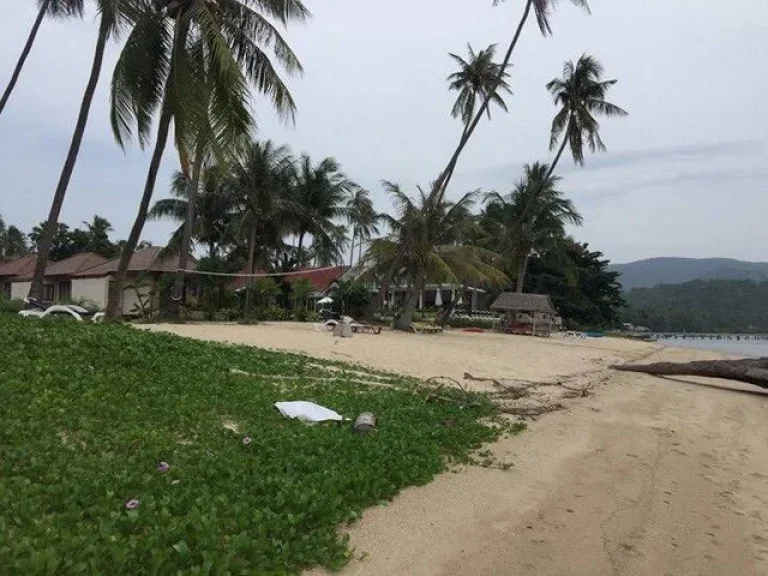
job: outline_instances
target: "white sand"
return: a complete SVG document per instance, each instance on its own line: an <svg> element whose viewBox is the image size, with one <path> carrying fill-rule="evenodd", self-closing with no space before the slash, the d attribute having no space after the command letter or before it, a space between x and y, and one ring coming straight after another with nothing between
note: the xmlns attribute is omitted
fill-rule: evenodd
<svg viewBox="0 0 768 576"><path fill-rule="evenodd" d="M405 490L392 503L368 510L350 532L357 556L342 573L368 575L415 574L519 575L536 574L600 575L604 574L677 575L768 574L768 398L765 393L722 381L664 380L648 376L611 372L611 377L589 398L570 401L569 409L539 418L524 434L495 443L491 449L499 460L515 463L509 471L474 467L440 476L429 485ZM713 357L712 353L677 349L660 350L652 345L613 339L588 340L542 339L457 332L428 336L389 333L338 340L305 324L268 326L194 325L148 327L198 338L229 341L307 353L319 357L348 360L423 377L441 375L462 379L464 372L497 378L543 380L578 375L588 379L612 363L643 358L680 360Z"/></svg>

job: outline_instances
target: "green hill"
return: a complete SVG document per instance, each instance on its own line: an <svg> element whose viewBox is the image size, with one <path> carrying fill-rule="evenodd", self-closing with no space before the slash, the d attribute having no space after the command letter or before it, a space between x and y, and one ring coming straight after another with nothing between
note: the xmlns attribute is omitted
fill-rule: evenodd
<svg viewBox="0 0 768 576"><path fill-rule="evenodd" d="M651 288L637 288L624 292L624 298L629 306L622 313L623 321L648 327L656 331L693 332L768 332L768 282L756 282L749 280L698 280L674 285L661 285Z"/></svg>
<svg viewBox="0 0 768 576"><path fill-rule="evenodd" d="M768 281L768 263L756 262L750 262L721 258L709 258L703 259L662 257L642 260L625 264L613 264L608 268L621 274L620 281L626 291L635 288L653 287L662 284L679 284L695 280L752 280L757 282Z"/></svg>

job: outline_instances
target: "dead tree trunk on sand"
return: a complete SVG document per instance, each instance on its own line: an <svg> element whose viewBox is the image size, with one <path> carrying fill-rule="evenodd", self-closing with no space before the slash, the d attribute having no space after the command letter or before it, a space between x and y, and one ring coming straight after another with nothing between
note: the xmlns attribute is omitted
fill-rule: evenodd
<svg viewBox="0 0 768 576"><path fill-rule="evenodd" d="M611 366L615 370L627 372L635 372L661 376L694 376L734 380L751 384L768 390L768 358L760 358L758 359L728 360L696 361L684 363L663 362L637 365L623 365Z"/></svg>

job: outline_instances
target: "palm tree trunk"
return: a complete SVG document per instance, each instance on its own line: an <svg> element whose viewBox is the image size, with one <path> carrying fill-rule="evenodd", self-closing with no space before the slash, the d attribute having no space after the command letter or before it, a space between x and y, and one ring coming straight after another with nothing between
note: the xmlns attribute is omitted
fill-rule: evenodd
<svg viewBox="0 0 768 576"><path fill-rule="evenodd" d="M82 100L78 117L68 153L55 191L53 200L39 246L33 280L30 288L29 297L42 299L44 276L49 254L57 229L58 220L70 180L78 157L87 123L92 102L98 83L102 66L104 53L109 34L110 27L106 17L102 17L93 61L88 82Z"/></svg>
<svg viewBox="0 0 768 576"><path fill-rule="evenodd" d="M0 113L1 115L11 94L17 82L26 60L30 52L36 36L50 4L51 0L44 0L40 7L38 14L29 35L9 82L0 100Z"/></svg>
<svg viewBox="0 0 768 576"><path fill-rule="evenodd" d="M297 250L297 254L298 264L299 268L301 268L303 263L303 243L304 237L306 233L303 231L299 231L299 238Z"/></svg>
<svg viewBox="0 0 768 576"><path fill-rule="evenodd" d="M489 106L490 102L490 98L486 95L480 108L468 128L464 130L458 146L451 158L448 164L438 178L435 184L435 190L438 194L438 199L442 200L448 185L456 167L459 158L462 152ZM522 31L531 11L533 0L527 0L523 14L500 67L496 82L497 87L503 79L503 76L506 71ZM489 96L493 91L489 91Z"/></svg>
<svg viewBox="0 0 768 576"><path fill-rule="evenodd" d="M355 245L356 231L353 231L351 242L349 267L352 268L353 264L354 252Z"/></svg>
<svg viewBox="0 0 768 576"><path fill-rule="evenodd" d="M358 261L359 263L362 259L363 249L363 239L361 234L358 244Z"/></svg>
<svg viewBox="0 0 768 576"><path fill-rule="evenodd" d="M170 105L168 88L166 85L166 91L158 124L157 137L145 183L144 189L137 216L122 251L117 271L110 287L106 314L107 318L116 319L121 316L122 291L130 262L137 245L145 223L156 181L158 172L168 138L170 124L173 116Z"/></svg>
<svg viewBox="0 0 768 576"><path fill-rule="evenodd" d="M521 258L518 269L518 274L516 284L516 291L519 295L523 293L525 277L527 273L527 269L530 256L528 252Z"/></svg>
<svg viewBox="0 0 768 576"><path fill-rule="evenodd" d="M192 230L194 226L195 212L200 176L204 154L203 146L199 144L196 150L192 178L187 188L187 211L179 257L179 263L171 298L168 304L168 311L170 316L175 319L180 319L181 299L173 299L177 295L183 298L185 281L185 272L187 268L192 239Z"/></svg>
<svg viewBox="0 0 768 576"><path fill-rule="evenodd" d="M248 262L248 270L250 275L248 279L248 285L246 288L246 292L244 316L248 319L250 308L250 301L253 290L254 280L253 274L255 273L255 259L256 247L257 229L255 221L250 232Z"/></svg>
<svg viewBox="0 0 768 576"><path fill-rule="evenodd" d="M384 300L389 290L391 283L400 264L401 254L398 253L387 270L384 275L377 295L368 305L364 314L364 318L369 321L373 318L378 308L383 306Z"/></svg>
<svg viewBox="0 0 768 576"><path fill-rule="evenodd" d="M548 171L545 180L547 180L551 177L554 172L557 165L564 151L568 141L567 135L569 131L570 121L569 119L569 125L566 129L562 142L555 157L552 162Z"/></svg>
<svg viewBox="0 0 768 576"><path fill-rule="evenodd" d="M413 322L413 317L421 294L424 286L423 276L414 287L409 290L405 306L396 324L396 329L402 331L409 331Z"/></svg>

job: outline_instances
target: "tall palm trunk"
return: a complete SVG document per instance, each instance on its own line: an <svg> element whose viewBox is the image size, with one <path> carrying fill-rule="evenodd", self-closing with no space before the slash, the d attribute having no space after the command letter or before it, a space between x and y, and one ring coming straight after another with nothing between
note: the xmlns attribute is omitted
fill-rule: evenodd
<svg viewBox="0 0 768 576"><path fill-rule="evenodd" d="M551 177L554 172L556 167L559 162L568 142L567 136L570 131L570 125L571 119L569 119L569 122L563 137L563 140L553 161L551 164L546 176L545 181Z"/></svg>
<svg viewBox="0 0 768 576"><path fill-rule="evenodd" d="M250 309L250 302L254 284L255 262L257 231L257 226L255 221L250 229L248 263L248 270L250 275L248 278L248 285L246 289L245 308L244 313L246 317L249 315Z"/></svg>
<svg viewBox="0 0 768 576"><path fill-rule="evenodd" d="M363 251L363 238L361 234L358 244L358 261L359 263L362 259Z"/></svg>
<svg viewBox="0 0 768 576"><path fill-rule="evenodd" d="M374 316L377 310L382 307L395 274L399 266L402 255L400 248L389 268L386 270L377 294L375 298L371 300L366 309L364 314L364 318L370 321Z"/></svg>
<svg viewBox="0 0 768 576"><path fill-rule="evenodd" d="M453 175L460 156L480 121L482 117L486 112L490 104L490 96L493 92L491 89L488 93L471 123L465 129L462 134L459 144L446 167L438 178L435 184L435 189L438 195L438 199L442 200L448 185ZM502 81L522 31L531 11L533 0L527 0L523 14L508 48L505 57L500 66L495 86L498 86Z"/></svg>
<svg viewBox="0 0 768 576"><path fill-rule="evenodd" d="M179 319L181 298L183 298L185 281L185 270L187 269L192 239L196 206L196 200L198 192L200 176L204 155L203 146L198 145L195 155L192 178L187 188L187 210L179 256L179 262L171 298L168 304L168 311L170 316L175 319ZM178 295L179 299L173 297Z"/></svg>
<svg viewBox="0 0 768 576"><path fill-rule="evenodd" d="M303 264L303 243L306 232L302 230L299 233L299 237L297 249L297 255L298 265L300 269Z"/></svg>
<svg viewBox="0 0 768 576"><path fill-rule="evenodd" d="M396 330L409 331L413 322L413 317L424 287L424 280L422 276L416 285L409 290L406 302L402 312L396 324Z"/></svg>
<svg viewBox="0 0 768 576"><path fill-rule="evenodd" d="M0 100L0 113L1 115L11 94L17 82L26 60L30 52L36 36L50 4L51 0L44 0L40 7L38 14L29 35L9 82Z"/></svg>
<svg viewBox="0 0 768 576"><path fill-rule="evenodd" d="M353 265L354 252L355 244L356 233L357 232L353 231L351 242L349 267L351 268Z"/></svg>
<svg viewBox="0 0 768 576"><path fill-rule="evenodd" d="M527 251L523 257L522 255L518 268L518 274L516 284L516 291L518 294L522 294L524 289L524 283L530 256Z"/></svg>
<svg viewBox="0 0 768 576"><path fill-rule="evenodd" d="M102 17L93 61L89 78L82 100L77 121L67 156L55 191L53 200L39 246L33 280L30 289L29 296L41 300L43 293L43 282L49 254L57 228L58 221L65 196L78 157L87 123L92 102L98 83L102 66L105 48L109 37L110 27L106 17Z"/></svg>
<svg viewBox="0 0 768 576"><path fill-rule="evenodd" d="M138 213L122 251L117 271L110 287L106 314L107 318L116 319L121 316L122 292L130 262L142 232L147 216L157 177L158 172L168 138L170 124L173 116L169 100L168 87L166 91L158 124L158 129L156 141L152 156Z"/></svg>

